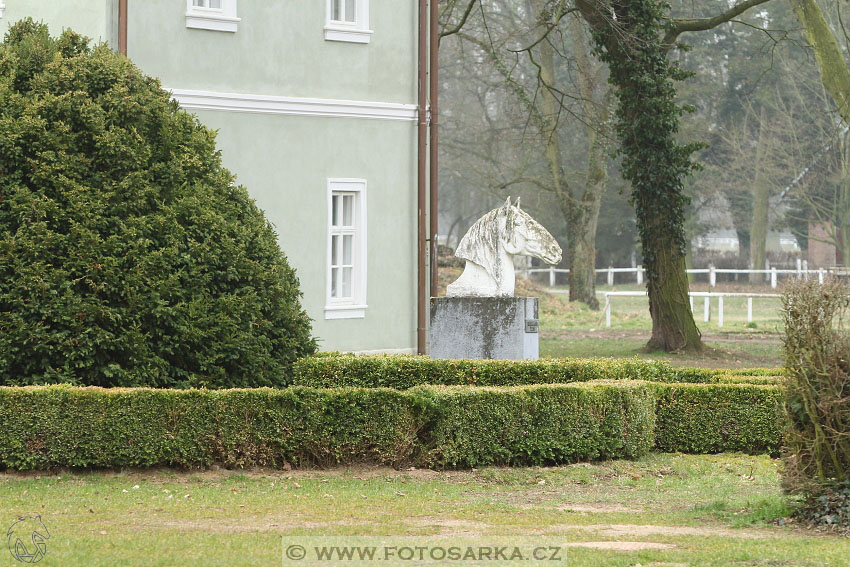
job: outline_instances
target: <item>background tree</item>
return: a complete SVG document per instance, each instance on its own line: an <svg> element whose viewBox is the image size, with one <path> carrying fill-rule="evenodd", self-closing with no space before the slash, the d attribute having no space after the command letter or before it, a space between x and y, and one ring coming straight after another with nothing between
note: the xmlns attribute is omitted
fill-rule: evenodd
<svg viewBox="0 0 850 567"><path fill-rule="evenodd" d="M764 0L746 0L715 16L704 18L671 19L667 11L670 6L657 0L576 0L576 5L593 31L595 42L602 58L609 66L611 83L615 86L618 99L617 128L623 160L622 174L630 183L642 248L653 327L648 349L701 351L703 346L688 300L689 287L686 272L686 237L684 229L686 199L683 180L696 168L690 155L701 146L697 144L680 145L676 140L682 108L676 104L673 81L687 78L687 74L667 58L667 52L683 32L707 30L729 21Z"/></svg>
<svg viewBox="0 0 850 567"><path fill-rule="evenodd" d="M553 11L551 3L543 0L488 0L472 9L459 10L457 3L449 4L443 15L447 21L441 46L444 68L450 68L445 95L442 140L449 171L466 171L473 177L486 179L486 185L500 195L521 192L537 198L522 200L526 207L539 203L544 223L549 209L559 210L570 270L570 299L598 307L595 291L596 236L600 205L608 180L611 99L603 65L591 55L586 30L563 5ZM468 106L478 106L472 121L465 111ZM478 130L486 123L488 134Z"/></svg>
<svg viewBox="0 0 850 567"><path fill-rule="evenodd" d="M610 79L618 98L617 127L623 158L623 173L631 183L648 282L654 334L648 346L670 350L702 350L702 344L689 305L685 262L687 243L683 222L687 200L684 194L684 180L694 169L690 156L697 146L677 144L676 138L681 110L676 104L673 80L686 76L666 55L683 32L712 29L737 17L767 0L747 0L705 17L672 18L667 5L655 0L574 0L537 0L525 2L512 11L496 0L451 3L444 35L460 35L476 43L481 53L490 57L504 77L511 78L515 68L533 70L529 75L537 79L531 90L515 80L511 84L519 98L540 111L530 114L529 124L535 126L545 143L552 186L557 195L566 195L560 144L550 119L556 111L560 114L570 109L569 98L558 82L553 59L565 52L554 38L561 36L563 22L577 10L592 30L597 52L610 68ZM508 43L492 33L492 26L477 35L466 31L477 16L486 27L489 16L498 21L517 13L535 20L531 41L510 43L509 49L514 55L510 60L499 56L499 49ZM520 61L527 61L532 67L521 67Z"/></svg>

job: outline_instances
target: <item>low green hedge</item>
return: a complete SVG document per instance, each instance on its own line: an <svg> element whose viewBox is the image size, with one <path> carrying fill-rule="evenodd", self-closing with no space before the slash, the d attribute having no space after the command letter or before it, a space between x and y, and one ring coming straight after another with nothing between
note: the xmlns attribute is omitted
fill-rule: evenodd
<svg viewBox="0 0 850 567"><path fill-rule="evenodd" d="M388 389L355 390L351 389L319 390L306 388L207 390L109 389L90 387L0 387L0 466L19 469L39 469L61 466L84 467L111 467L164 465L194 467L219 462L229 466L300 464L331 464L361 460L392 464L408 459L416 442L418 430L428 417L419 397Z"/></svg>
<svg viewBox="0 0 850 567"><path fill-rule="evenodd" d="M447 467L565 463L579 460L638 456L651 449L696 453L732 451L776 454L781 444L780 414L783 378L768 371L751 371L744 376L718 371L684 375L707 383L682 383L683 374L663 363L607 360L555 360L524 363L489 361L434 361L421 357L363 357L327 355L309 359L312 368L329 383L372 379L396 384L399 388L315 388L297 386L281 389L211 390L104 389L63 386L33 387L0 387L0 468L39 469L56 467L203 466L218 462L227 466L326 465L359 462ZM571 380L575 383L474 387L415 384L436 368L433 378L477 385L514 380ZM324 359L337 363L335 374L325 374L330 367L315 363ZM651 382L628 381L630 373L656 378ZM599 380L600 374L616 380Z"/></svg>
<svg viewBox="0 0 850 567"><path fill-rule="evenodd" d="M776 380L784 375L784 369L780 368L758 368L736 369L717 369L701 368L683 367L674 369L678 379L670 381L672 382L703 383L714 383L727 381L731 378L745 379L771 378ZM744 379L743 384L749 381Z"/></svg>
<svg viewBox="0 0 850 567"><path fill-rule="evenodd" d="M758 369L724 370L693 368L674 368L668 362L636 359L589 358L542 359L534 361L472 360L433 359L423 356L401 355L370 355L364 356L336 353L321 353L321 355L303 358L296 362L292 382L297 385L323 388L346 387L385 387L405 389L424 384L437 385L510 386L516 385L583 382L594 380L639 380L676 383L682 382L711 383L731 381L750 381L754 378L780 375L783 371L776 369ZM743 378L735 380L732 375Z"/></svg>
<svg viewBox="0 0 850 567"><path fill-rule="evenodd" d="M625 380L668 381L674 379L676 373L668 363L635 359L610 359L606 358L586 359L543 359L535 361L475 360L432 359L425 356L397 355L358 356L348 354L328 353L321 356L303 358L296 362L293 381L298 385L328 388L343 386L409 388L419 385L513 386L517 385L583 382L595 380Z"/></svg>
<svg viewBox="0 0 850 567"><path fill-rule="evenodd" d="M81 388L62 386L0 388L0 468L41 469L57 467L204 466L218 462L227 466L331 464L366 462L396 465L410 463L431 466L467 466L477 464L551 464L598 458L634 457L647 452L653 443L654 400L645 383L590 384L471 389L424 386L407 390L342 388L330 390L295 387L285 389L179 390Z"/></svg>
<svg viewBox="0 0 850 567"><path fill-rule="evenodd" d="M461 467L497 464L507 465L561 463L612 457L635 457L645 454L652 448L655 423L654 398L645 383L604 383L596 382L591 384L549 385L499 388L437 387L422 387L418 390L428 396L435 411L434 419L426 431L423 460L426 464L453 467Z"/></svg>
<svg viewBox="0 0 850 567"><path fill-rule="evenodd" d="M695 453L715 453L727 451L776 454L779 450L782 436L781 415L783 392L780 386L768 384L652 384L657 400L655 446L660 451Z"/></svg>

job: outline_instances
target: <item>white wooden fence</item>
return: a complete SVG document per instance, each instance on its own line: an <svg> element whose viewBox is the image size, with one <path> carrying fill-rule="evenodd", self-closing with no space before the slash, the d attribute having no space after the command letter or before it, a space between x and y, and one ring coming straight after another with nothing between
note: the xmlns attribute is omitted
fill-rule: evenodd
<svg viewBox="0 0 850 567"><path fill-rule="evenodd" d="M782 296L778 294L754 293L731 293L709 292L689 292L691 310L694 311L694 297L703 297L703 319L706 323L710 320L711 302L711 298L716 298L718 312L717 319L718 327L723 327L724 319L724 298L731 297L747 297L747 322L751 323L753 319L753 298L778 298ZM607 328L611 326L612 297L643 297L647 296L647 292L633 291L615 291L611 292L602 292L605 298L604 307L605 323Z"/></svg>
<svg viewBox="0 0 850 567"><path fill-rule="evenodd" d="M687 270L687 274L707 274L710 287L715 288L717 281L717 274L764 274L766 283L768 280L772 289L776 289L779 274L804 279L815 276L821 284L828 274L837 274L846 275L850 274L850 268L823 268L815 270L808 269L808 263L798 259L796 269L778 269L774 267L759 270L751 269L725 269L712 266L708 268ZM612 267L594 270L597 274L607 273L607 286L614 286L614 273L635 273L635 281L639 286L643 283L645 271L641 265L633 268L616 268ZM532 268L520 269L519 273L527 279L531 273L549 273L548 283L550 287L556 286L556 274L568 274L571 270L551 267L546 268Z"/></svg>

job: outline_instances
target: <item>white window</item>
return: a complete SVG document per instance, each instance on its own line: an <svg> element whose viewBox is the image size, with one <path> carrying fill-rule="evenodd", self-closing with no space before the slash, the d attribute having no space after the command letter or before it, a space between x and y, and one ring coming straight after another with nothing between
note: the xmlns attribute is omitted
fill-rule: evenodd
<svg viewBox="0 0 850 567"><path fill-rule="evenodd" d="M360 43L369 43L372 32L369 28L369 21L368 0L327 0L327 15L325 29L325 39L332 41L342 41Z"/></svg>
<svg viewBox="0 0 850 567"><path fill-rule="evenodd" d="M366 297L366 181L359 179L328 179L328 218L327 295L325 314L325 319L356 318L365 317Z"/></svg>
<svg viewBox="0 0 850 567"><path fill-rule="evenodd" d="M191 28L230 32L236 32L240 20L237 16L237 0L187 0L186 27Z"/></svg>
<svg viewBox="0 0 850 567"><path fill-rule="evenodd" d="M5 5L2 0L0 0L0 18L2 18L4 10L5 10Z"/></svg>

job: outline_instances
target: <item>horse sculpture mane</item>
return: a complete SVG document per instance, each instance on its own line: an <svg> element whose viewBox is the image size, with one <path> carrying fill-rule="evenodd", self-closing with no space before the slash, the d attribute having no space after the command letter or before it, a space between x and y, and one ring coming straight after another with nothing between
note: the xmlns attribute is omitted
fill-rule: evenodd
<svg viewBox="0 0 850 567"><path fill-rule="evenodd" d="M487 213L474 223L461 240L455 252L455 256L464 260L472 262L480 266L500 285L503 280L503 271L498 260L501 237L499 223L497 218L501 210L497 208ZM514 208L510 206L511 214Z"/></svg>
<svg viewBox="0 0 850 567"><path fill-rule="evenodd" d="M521 254L537 257L553 265L561 260L561 250L554 238L538 223L519 208L519 198L514 206L508 197L504 205L485 214L473 224L461 240L454 255L467 261L464 271L458 279L447 287L447 296L513 296L515 274L512 257Z"/></svg>

